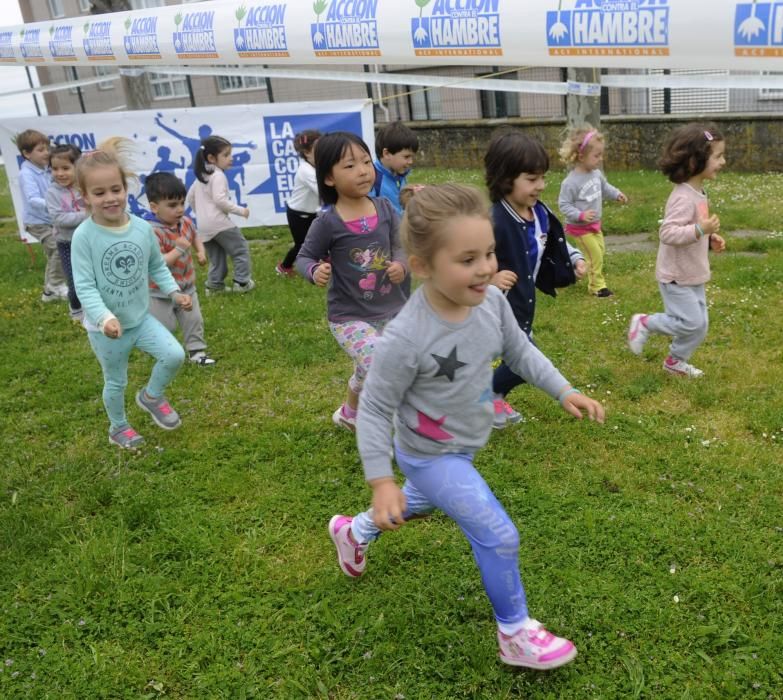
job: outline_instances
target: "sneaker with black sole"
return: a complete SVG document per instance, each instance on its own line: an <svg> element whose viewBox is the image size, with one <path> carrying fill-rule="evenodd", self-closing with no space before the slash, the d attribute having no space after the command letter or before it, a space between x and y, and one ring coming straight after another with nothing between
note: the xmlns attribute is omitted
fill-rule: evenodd
<svg viewBox="0 0 783 700"><path fill-rule="evenodd" d="M177 428L181 425L181 420L178 414L169 403L167 399L163 396L157 398L149 397L143 388L136 393L136 404L143 410L149 413L155 423L164 430L173 430Z"/></svg>
<svg viewBox="0 0 783 700"><path fill-rule="evenodd" d="M614 293L608 288L604 287L596 292L594 296L601 298L606 298L614 296Z"/></svg>

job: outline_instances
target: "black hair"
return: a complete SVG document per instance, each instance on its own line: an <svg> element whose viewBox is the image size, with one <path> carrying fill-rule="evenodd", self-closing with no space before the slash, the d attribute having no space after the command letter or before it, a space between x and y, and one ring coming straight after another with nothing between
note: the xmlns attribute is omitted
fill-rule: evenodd
<svg viewBox="0 0 783 700"><path fill-rule="evenodd" d="M156 203L166 200L184 200L186 196L186 190L184 185L180 179L170 172L154 172L147 176L144 184L147 200L151 203Z"/></svg>
<svg viewBox="0 0 783 700"><path fill-rule="evenodd" d="M499 133L492 138L484 159L485 169L485 179L491 202L497 202L501 200L513 190L513 182L523 173L539 175L547 172L549 168L549 156L539 141L518 130L507 130Z"/></svg>
<svg viewBox="0 0 783 700"><path fill-rule="evenodd" d="M691 123L679 127L673 130L665 142L662 155L659 161L659 166L670 181L676 184L681 184L704 171L712 152L713 143L724 141L724 137L714 123Z"/></svg>
<svg viewBox="0 0 783 700"><path fill-rule="evenodd" d="M359 136L351 132L339 131L321 136L316 143L315 150L315 166L319 195L323 203L331 205L336 204L338 197L338 193L334 186L325 184L326 178L330 176L333 168L344 156L351 145L355 145L362 149L372 159L369 147Z"/></svg>
<svg viewBox="0 0 783 700"><path fill-rule="evenodd" d="M385 148L391 154L395 154L404 149L409 149L415 153L418 151L419 145L418 138L415 132L398 120L387 125L381 128L377 133L375 141L375 149L377 158L380 159Z"/></svg>
<svg viewBox="0 0 783 700"><path fill-rule="evenodd" d="M82 151L77 147L71 144L60 144L53 146L50 150L50 160L56 157L64 157L72 163L70 164L75 164L78 159L82 155Z"/></svg>
<svg viewBox="0 0 783 700"><path fill-rule="evenodd" d="M194 159L193 169L197 179L203 183L208 181L208 175L212 172L211 165L207 160L208 156L216 157L228 148L231 148L231 143L226 139L216 135L213 135L201 140L201 144Z"/></svg>

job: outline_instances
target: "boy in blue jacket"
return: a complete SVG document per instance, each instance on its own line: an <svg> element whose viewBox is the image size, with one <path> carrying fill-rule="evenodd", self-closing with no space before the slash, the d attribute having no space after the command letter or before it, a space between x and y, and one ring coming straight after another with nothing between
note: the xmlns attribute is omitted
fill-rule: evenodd
<svg viewBox="0 0 783 700"><path fill-rule="evenodd" d="M377 160L374 164L376 177L373 193L376 197L381 196L386 197L393 205L400 217L404 211L400 201L400 192L406 184L419 145L417 135L400 121L396 121L387 125L379 130L376 136L375 145Z"/></svg>

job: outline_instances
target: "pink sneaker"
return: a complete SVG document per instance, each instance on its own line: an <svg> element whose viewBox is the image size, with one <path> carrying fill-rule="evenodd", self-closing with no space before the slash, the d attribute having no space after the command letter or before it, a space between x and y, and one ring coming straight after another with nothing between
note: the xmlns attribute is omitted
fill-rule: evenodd
<svg viewBox="0 0 783 700"><path fill-rule="evenodd" d="M682 360L677 359L668 355L663 364L663 368L670 373L680 376L685 376L691 378L700 378L705 372Z"/></svg>
<svg viewBox="0 0 783 700"><path fill-rule="evenodd" d="M649 336L649 331L646 325L647 318L647 314L634 314L631 319L629 329L627 335L627 341L629 349L636 355L640 355Z"/></svg>
<svg viewBox="0 0 783 700"><path fill-rule="evenodd" d="M524 627L512 636L508 636L498 630L499 655L502 662L511 665L541 670L549 670L565 665L574 659L577 654L576 648L572 642L566 639L557 637L545 629L541 623L530 617Z"/></svg>
<svg viewBox="0 0 783 700"><path fill-rule="evenodd" d="M352 517L338 514L332 517L328 527L330 536L337 550L338 562L343 572L350 577L357 578L361 576L366 565L365 553L367 545L360 545L355 542L351 533Z"/></svg>
<svg viewBox="0 0 783 700"><path fill-rule="evenodd" d="M501 429L505 428L507 423L515 424L523 420L522 415L511 407L501 394L495 394L493 401L494 412L493 423L493 428L497 429Z"/></svg>
<svg viewBox="0 0 783 700"><path fill-rule="evenodd" d="M333 423L339 427L342 427L352 432L356 431L356 417L348 417L343 411L343 407L342 405L333 413L332 417Z"/></svg>

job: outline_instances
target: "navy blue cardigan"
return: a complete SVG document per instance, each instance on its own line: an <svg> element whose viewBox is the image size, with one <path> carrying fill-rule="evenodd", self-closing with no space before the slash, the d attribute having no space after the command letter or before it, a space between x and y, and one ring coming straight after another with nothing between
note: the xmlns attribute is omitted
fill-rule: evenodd
<svg viewBox="0 0 783 700"><path fill-rule="evenodd" d="M574 284L576 279L561 223L545 204L538 202L536 208L540 217L546 215L548 222L547 239L537 276L534 281L528 253L528 241L524 225L513 218L501 202L495 202L491 210L496 246L498 270L510 270L517 274L518 281L509 291L507 297L520 327L527 335L531 335L535 311L535 288L549 295L556 296L556 289Z"/></svg>

